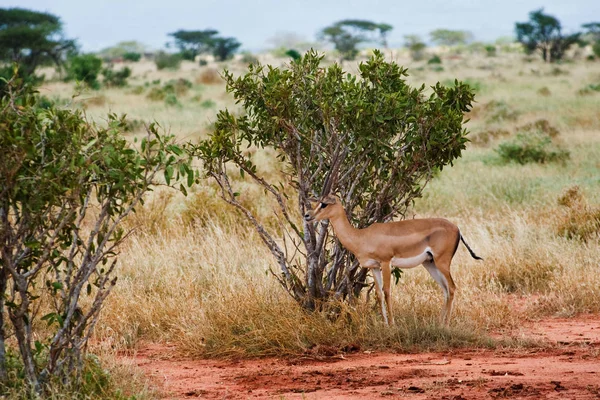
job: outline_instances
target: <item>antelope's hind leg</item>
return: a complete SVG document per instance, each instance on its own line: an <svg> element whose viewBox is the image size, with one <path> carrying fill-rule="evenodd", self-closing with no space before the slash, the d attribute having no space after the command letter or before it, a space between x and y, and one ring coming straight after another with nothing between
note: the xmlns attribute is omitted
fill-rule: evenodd
<svg viewBox="0 0 600 400"><path fill-rule="evenodd" d="M441 323L448 327L452 308L455 289L456 287L450 274L450 262L446 262L438 260L430 260L423 263L423 265L444 292L445 304L442 308L441 318Z"/></svg>

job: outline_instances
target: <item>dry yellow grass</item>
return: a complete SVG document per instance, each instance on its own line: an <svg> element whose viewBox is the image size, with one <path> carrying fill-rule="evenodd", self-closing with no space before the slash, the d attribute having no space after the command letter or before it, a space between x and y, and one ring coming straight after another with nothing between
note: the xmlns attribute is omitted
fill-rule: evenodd
<svg viewBox="0 0 600 400"><path fill-rule="evenodd" d="M581 96L577 90L600 79L600 63L578 62L557 67L523 60L521 55L511 54L490 58L468 56L443 62L444 71L434 71L423 62L413 63L400 53L394 59L410 68L410 84L467 79L478 88L477 104L468 126L474 133L501 128L513 136L517 128L543 118L560 131L559 137L572 155L566 164L501 165L494 150L505 134L465 150L464 157L433 180L413 211L419 216L446 216L458 225L474 250L486 259L477 263L461 246L452 266L459 289L451 328L447 330L437 324L443 294L424 270L407 271L393 290L397 325L385 329L372 297L368 303L364 295L355 307L340 305L342 318L332 319L327 312L308 314L301 310L267 272L270 265L276 270L274 260L253 230L238 219L228 205L219 202L214 186L205 182L186 199L158 192L148 203L155 205L135 216L128 224L140 227L121 250L119 283L106 305L97 332L99 346L112 349L135 347L140 340L175 342L181 350L197 356L225 356L287 354L309 351L319 344L339 349L354 345L402 350L418 348L442 348L469 344L488 346L488 332L509 331L526 320L552 315L568 316L588 312L600 312L600 275L593 273L600 259L597 232L586 240L561 233L557 218L564 216L575 225L586 225L590 216L581 210L597 210L600 199L600 95ZM144 121L155 119L183 140L204 136L218 109L235 106L221 84L201 85L204 68L185 63L179 72L155 71L150 63L135 65L132 85L144 86L146 82L184 78L194 83L189 93L181 98L179 108L147 100L143 89L136 95L131 89L112 89L85 95L103 98L105 103L87 104L87 113L97 119L110 110ZM261 192L241 181L247 206L266 219L272 217L274 211ZM585 208L571 207L572 214L557 202L564 190L578 184L587 199ZM73 86L52 82L41 89L47 96L69 98ZM270 174L278 174L278 166L270 153L256 153L257 164ZM214 107L204 109L193 97L214 101ZM239 75L244 67L233 63L229 68ZM344 67L353 72L357 66L348 64Z"/></svg>

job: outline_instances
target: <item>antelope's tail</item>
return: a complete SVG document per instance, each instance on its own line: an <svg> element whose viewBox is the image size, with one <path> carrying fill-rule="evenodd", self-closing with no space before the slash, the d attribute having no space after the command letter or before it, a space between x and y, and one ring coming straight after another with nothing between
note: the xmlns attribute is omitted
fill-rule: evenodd
<svg viewBox="0 0 600 400"><path fill-rule="evenodd" d="M461 233L460 235L460 239L467 249L472 257L473 258L477 260L482 260L484 259L476 255L472 249L469 246L462 235Z"/></svg>

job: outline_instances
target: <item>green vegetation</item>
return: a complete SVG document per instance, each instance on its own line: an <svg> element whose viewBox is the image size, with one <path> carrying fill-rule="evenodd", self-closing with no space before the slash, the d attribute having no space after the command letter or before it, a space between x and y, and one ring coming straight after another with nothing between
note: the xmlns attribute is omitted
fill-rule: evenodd
<svg viewBox="0 0 600 400"><path fill-rule="evenodd" d="M75 49L75 44L73 40L64 39L61 20L56 16L49 13L32 11L21 8L0 8L0 62L10 64L0 69L0 77L10 79L14 73L10 63L16 63L20 65L19 74L24 78L32 82L36 81L35 70L40 66L49 63L59 63L66 53Z"/></svg>
<svg viewBox="0 0 600 400"><path fill-rule="evenodd" d="M131 75L131 69L128 67L124 67L119 70L115 71L113 67L102 69L102 75L104 76L103 83L105 85L108 87L122 87L127 86L127 80Z"/></svg>
<svg viewBox="0 0 600 400"><path fill-rule="evenodd" d="M577 43L581 34L577 33L569 35L563 35L560 21L556 18L548 14L544 14L543 9L531 11L529 15L530 21L523 23L516 23L515 28L517 39L524 47L527 52L531 53L536 50L541 50L542 58L548 63L560 60L564 57L565 51L572 45Z"/></svg>
<svg viewBox="0 0 600 400"><path fill-rule="evenodd" d="M23 377L30 391L42 395L58 382L68 387L81 385L85 377L84 358L89 338L96 325L102 305L116 283L115 269L118 246L129 236L119 223L143 202L143 196L154 186L160 184L159 171L168 185L177 177L187 177L188 187L194 182L194 174L181 148L173 142L173 136L160 136L154 123L149 126L147 137L142 140L140 148L134 147L121 135L126 125L124 118L109 115L107 128L99 128L85 120L81 112L58 107L51 104L40 107L40 97L16 77L7 83L7 92L1 99L0 171L0 244L2 251L0 266L0 384L8 382L12 360L6 334L10 331L18 345Z"/></svg>
<svg viewBox="0 0 600 400"><path fill-rule="evenodd" d="M220 61L224 61L231 58L241 45L235 38L229 37L217 37L218 31L210 29L205 30L199 30L193 31L179 30L168 35L175 39L174 45L179 49L181 57L186 60L194 60L196 56L206 53L211 53Z"/></svg>
<svg viewBox="0 0 600 400"><path fill-rule="evenodd" d="M474 96L469 87L458 82L451 88L436 84L431 95L426 97L423 87L414 90L405 82L406 70L393 62L386 62L381 52L375 50L373 58L359 65L360 74L356 76L346 75L338 64L321 68L322 56L312 51L286 69L250 65L248 74L236 79L226 70L227 88L245 109L245 114L238 117L225 110L219 113L214 132L196 148L196 153L203 161L208 174L218 182L224 200L242 212L253 224L279 264L280 272L270 271L298 303L309 309L321 308L335 292L348 301L359 295L366 278L366 270L355 263L349 266L343 260L354 257L340 246L319 246L328 241L328 232L305 222L301 229L290 215L303 215L311 207L310 198L335 192L344 200L346 208L357 226L364 227L375 221L382 222L404 213L435 173L458 158L465 147L467 131L463 127L463 114L469 110ZM302 248L303 257L297 256L290 262L292 254L275 239L277 232L270 231L263 220L258 219L238 200L239 190L230 183L233 179L226 163L232 163L242 176L246 175L275 199L291 240ZM290 181L271 181L258 171L252 157L243 150L250 146L271 149L276 152L284 170L289 171ZM285 203L287 198L299 198L296 211ZM336 280L336 276L347 276L346 280Z"/></svg>
<svg viewBox="0 0 600 400"><path fill-rule="evenodd" d="M156 54L154 61L158 70L167 69L175 70L179 69L182 59L180 54L171 54L161 51Z"/></svg>
<svg viewBox="0 0 600 400"><path fill-rule="evenodd" d="M75 80L86 83L91 88L96 90L100 88L100 84L98 80L98 76L102 68L102 60L93 54L85 54L81 55L75 55L69 58L66 65L66 69L67 73L66 80Z"/></svg>
<svg viewBox="0 0 600 400"><path fill-rule="evenodd" d="M431 41L440 45L446 46L450 46L463 45L471 41L473 36L471 32L460 30L436 29L430 33Z"/></svg>
<svg viewBox="0 0 600 400"><path fill-rule="evenodd" d="M360 43L369 42L378 42L387 48L387 35L393 28L391 25L383 23L376 23L364 20L341 20L323 29L319 34L320 39L334 44L335 48L340 54L343 60L353 60L358 53L357 47ZM380 36L373 36L377 34Z"/></svg>

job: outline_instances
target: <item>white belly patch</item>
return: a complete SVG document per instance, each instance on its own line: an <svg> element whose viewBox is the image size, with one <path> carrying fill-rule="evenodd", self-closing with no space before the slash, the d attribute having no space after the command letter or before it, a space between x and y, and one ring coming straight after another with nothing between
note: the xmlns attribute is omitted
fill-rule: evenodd
<svg viewBox="0 0 600 400"><path fill-rule="evenodd" d="M416 267L422 264L426 261L431 260L431 250L429 247L424 250L424 252L416 256L407 258L393 257L391 261L391 266L396 267L403 269L407 269Z"/></svg>

